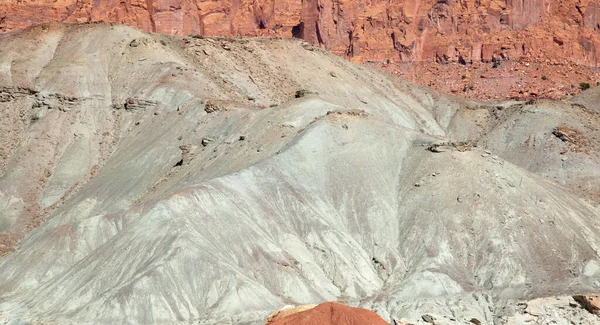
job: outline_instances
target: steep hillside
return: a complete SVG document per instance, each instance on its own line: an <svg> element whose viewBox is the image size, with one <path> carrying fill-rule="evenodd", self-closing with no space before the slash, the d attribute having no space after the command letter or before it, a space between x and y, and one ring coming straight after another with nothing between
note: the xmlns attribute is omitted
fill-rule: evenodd
<svg viewBox="0 0 600 325"><path fill-rule="evenodd" d="M492 323L539 321L597 323L599 319L570 297L597 292L600 284L600 224L597 193L600 189L597 144L600 120L592 92L574 102L509 102L491 105L440 95L427 88L407 84L375 70L348 62L298 39L246 39L171 37L144 33L117 23L74 25L50 24L0 36L0 107L6 116L0 122L0 228L3 255L0 259L0 321L7 323L80 324L263 324L269 314L283 306L338 301L375 310L387 322Z"/></svg>

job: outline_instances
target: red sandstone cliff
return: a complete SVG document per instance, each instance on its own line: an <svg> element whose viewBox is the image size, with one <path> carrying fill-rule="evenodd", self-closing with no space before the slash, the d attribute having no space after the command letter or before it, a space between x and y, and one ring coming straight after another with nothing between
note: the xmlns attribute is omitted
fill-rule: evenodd
<svg viewBox="0 0 600 325"><path fill-rule="evenodd" d="M294 35L322 46L337 54L351 57L356 61L374 60L381 61L488 61L494 58L516 59L529 58L568 58L571 62L594 67L598 66L600 41L598 12L600 7L597 1L579 0L422 0L400 0L392 1L370 0L225 0L216 1L184 0L60 0L53 2L42 0L0 0L0 31L6 32L49 20L80 22L103 20L120 22L149 31L170 34L235 35L247 36L266 35L290 37Z"/></svg>

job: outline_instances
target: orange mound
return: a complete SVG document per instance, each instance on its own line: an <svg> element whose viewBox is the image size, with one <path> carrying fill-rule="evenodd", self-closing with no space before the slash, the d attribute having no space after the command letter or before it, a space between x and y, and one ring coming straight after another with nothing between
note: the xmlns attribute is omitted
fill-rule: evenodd
<svg viewBox="0 0 600 325"><path fill-rule="evenodd" d="M366 309L350 307L340 303L334 302L325 302L313 308L306 310L267 322L268 325L390 325L375 313Z"/></svg>

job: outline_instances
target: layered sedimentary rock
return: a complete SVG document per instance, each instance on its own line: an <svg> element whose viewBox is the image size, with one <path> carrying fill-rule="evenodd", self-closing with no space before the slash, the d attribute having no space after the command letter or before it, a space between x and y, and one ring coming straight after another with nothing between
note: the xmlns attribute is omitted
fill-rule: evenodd
<svg viewBox="0 0 600 325"><path fill-rule="evenodd" d="M567 58L573 62L590 66L598 66L600 39L597 34L599 5L597 1L489 0L403 0L399 1L363 0L307 0L303 1L273 0L206 1L192 0L129 0L119 1L65 0L50 2L41 0L5 1L0 4L0 31L6 32L49 20L79 22L104 20L120 22L149 31L168 34L186 35L190 34L242 36L268 35L290 37L295 36L320 45L336 54L351 57L358 61L368 60L462 62L501 59L517 59L525 57Z"/></svg>

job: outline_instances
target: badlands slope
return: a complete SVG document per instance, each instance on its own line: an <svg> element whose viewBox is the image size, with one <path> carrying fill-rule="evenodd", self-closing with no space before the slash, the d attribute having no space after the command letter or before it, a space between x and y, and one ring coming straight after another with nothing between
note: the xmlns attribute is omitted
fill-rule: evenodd
<svg viewBox="0 0 600 325"><path fill-rule="evenodd" d="M600 272L599 156L600 110L594 89L570 102L510 102L491 105L439 95L429 89L411 85L364 66L355 65L296 39L209 39L152 35L119 24L43 25L0 36L0 223L2 254L0 261L0 322L8 324L216 324L264 324L267 315L285 305L312 304L333 300L371 309L390 322L403 319L416 323L434 320L438 324L543 322L594 324L600 319L579 306L571 296L599 292Z"/></svg>

